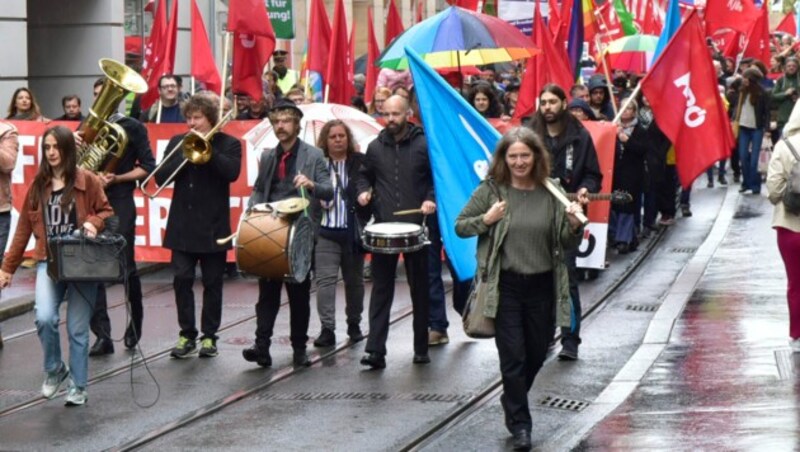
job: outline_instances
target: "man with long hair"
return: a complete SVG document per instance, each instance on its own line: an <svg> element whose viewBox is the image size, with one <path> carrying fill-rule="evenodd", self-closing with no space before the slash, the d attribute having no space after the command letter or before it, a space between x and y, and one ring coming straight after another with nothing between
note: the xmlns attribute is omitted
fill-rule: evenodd
<svg viewBox="0 0 800 452"><path fill-rule="evenodd" d="M602 176L599 166L596 150L589 132L582 125L568 110L567 96L563 89L555 84L546 84L539 93L539 109L533 116L526 119L525 124L536 132L543 140L552 158L551 176L560 180L562 186L567 192L576 193L581 204L585 205L589 202L587 194L598 192L601 186ZM576 266L577 250L565 253L569 275L570 294L572 301L572 322L570 328L562 328L562 350L558 357L563 360L576 360L578 356L578 347L581 342L580 335L580 326L582 312L577 284L577 275Z"/></svg>

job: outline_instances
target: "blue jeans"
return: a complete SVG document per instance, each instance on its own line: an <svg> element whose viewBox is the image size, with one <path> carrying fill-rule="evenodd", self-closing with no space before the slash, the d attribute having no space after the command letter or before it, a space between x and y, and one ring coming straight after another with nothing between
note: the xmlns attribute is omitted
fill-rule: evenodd
<svg viewBox="0 0 800 452"><path fill-rule="evenodd" d="M752 190L754 194L760 193L761 183L761 177L758 171L758 167L759 155L763 139L764 131L759 129L754 129L746 127L740 127L738 143L738 148L742 173L742 188Z"/></svg>
<svg viewBox="0 0 800 452"><path fill-rule="evenodd" d="M44 354L44 372L56 372L62 361L59 331L59 307L65 296L68 303L67 312L67 328L70 352L69 363L72 379L77 387L86 389L88 378L89 324L93 311L97 287L97 283L56 283L47 275L47 263L39 262L36 268L35 299L35 323Z"/></svg>
<svg viewBox="0 0 800 452"><path fill-rule="evenodd" d="M725 176L726 172L726 159L723 159L718 162L719 177L721 177ZM713 182L713 165L707 169L706 172L707 177L709 182Z"/></svg>

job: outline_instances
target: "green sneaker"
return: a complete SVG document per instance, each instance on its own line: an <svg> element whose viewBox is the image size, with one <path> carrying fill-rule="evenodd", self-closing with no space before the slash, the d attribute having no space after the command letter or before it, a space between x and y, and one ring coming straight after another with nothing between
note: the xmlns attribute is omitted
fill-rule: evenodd
<svg viewBox="0 0 800 452"><path fill-rule="evenodd" d="M204 357L214 357L218 356L218 352L217 348L215 344L215 340L211 338L204 338L201 342L201 347L199 351L199 357L203 358Z"/></svg>
<svg viewBox="0 0 800 452"><path fill-rule="evenodd" d="M196 352L196 340L191 340L181 335L176 346L175 346L171 352L171 357L180 359L182 358L186 358L190 355Z"/></svg>

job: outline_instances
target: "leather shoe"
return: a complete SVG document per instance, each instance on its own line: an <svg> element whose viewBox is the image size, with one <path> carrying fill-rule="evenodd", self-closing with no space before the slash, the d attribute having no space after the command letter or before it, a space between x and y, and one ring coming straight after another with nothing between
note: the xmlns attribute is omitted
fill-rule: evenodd
<svg viewBox="0 0 800 452"><path fill-rule="evenodd" d="M431 362L430 358L428 354L415 354L413 358L413 363L416 364L426 364Z"/></svg>
<svg viewBox="0 0 800 452"><path fill-rule="evenodd" d="M364 356L360 361L360 365L368 366L373 369L382 369L386 367L386 362L384 356L378 353L373 352Z"/></svg>
<svg viewBox="0 0 800 452"><path fill-rule="evenodd" d="M562 340L562 349L558 355L559 360L568 361L574 361L578 359L578 346L580 342L576 339L572 337L564 337Z"/></svg>
<svg viewBox="0 0 800 452"><path fill-rule="evenodd" d="M110 354L114 354L114 346L112 341L108 338L104 338L98 337L96 341L91 348L89 352L89 356L98 356Z"/></svg>
<svg viewBox="0 0 800 452"><path fill-rule="evenodd" d="M272 360L268 349L262 349L255 345L249 348L242 351L242 355L245 360L249 362L256 362L259 366L266 367L270 367L272 364Z"/></svg>
<svg viewBox="0 0 800 452"><path fill-rule="evenodd" d="M131 350L135 348L138 343L139 339L139 330L134 328L134 326L130 323L125 332L124 339L124 344L127 349Z"/></svg>
<svg viewBox="0 0 800 452"><path fill-rule="evenodd" d="M532 448L531 439L530 433L526 430L518 430L513 436L512 444L513 450L518 451L528 451Z"/></svg>
<svg viewBox="0 0 800 452"><path fill-rule="evenodd" d="M295 351L293 355L293 367L307 367L311 366L311 362L308 357L308 356L304 349L303 351Z"/></svg>
<svg viewBox="0 0 800 452"><path fill-rule="evenodd" d="M328 328L323 328L320 334L313 344L316 347L333 347L336 343L336 339L334 331Z"/></svg>
<svg viewBox="0 0 800 452"><path fill-rule="evenodd" d="M351 343L355 343L360 341L364 339L364 336L359 325L360 324L350 324L348 327L347 333L349 337Z"/></svg>

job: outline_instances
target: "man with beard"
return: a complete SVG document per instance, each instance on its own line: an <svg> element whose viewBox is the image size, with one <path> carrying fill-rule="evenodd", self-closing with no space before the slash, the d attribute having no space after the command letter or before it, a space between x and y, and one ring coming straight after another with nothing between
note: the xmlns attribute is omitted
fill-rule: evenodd
<svg viewBox="0 0 800 452"><path fill-rule="evenodd" d="M312 223L315 228L319 227L321 219L321 201L330 201L334 195L330 174L322 150L299 139L300 123L303 113L295 104L283 98L269 111L269 118L279 143L274 149L265 149L261 155L258 174L248 206L302 196L305 189L311 199L310 210ZM263 367L271 366L272 360L269 350L275 322L280 306L281 287L285 284L289 300L290 318L290 338L293 349L293 365L298 366L309 366L310 362L306 353L310 315L310 279L308 275L299 283L291 283L282 279L259 278L259 294L256 308L257 324L255 344L241 353L247 362L254 362ZM314 243L310 243L310 254L312 256Z"/></svg>
<svg viewBox="0 0 800 452"><path fill-rule="evenodd" d="M588 193L596 193L601 188L602 177L595 148L590 134L567 109L567 96L562 88L554 84L546 84L539 95L539 109L535 115L526 119L525 125L531 128L543 138L552 158L551 176L560 180L561 184L567 192L577 193L579 202L583 205L588 205ZM562 350L558 357L563 360L576 360L578 356L578 347L581 342L579 333L582 312L577 284L576 258L577 250L565 253L569 276L570 295L572 303L572 319L570 328L562 328Z"/></svg>
<svg viewBox="0 0 800 452"><path fill-rule="evenodd" d="M383 114L386 125L375 140L369 144L362 170L364 177L358 183L358 202L362 207L372 202L376 222L404 222L422 224L424 215L431 215L436 211L432 174L427 149L427 143L422 129L408 122L410 112L408 100L396 94L385 100ZM374 369L384 368L391 307L394 296L396 270L399 254L382 254L374 253L371 266L373 282L369 312L369 335L365 350L367 354L361 360L361 364ZM414 351L413 364L429 364L428 347L429 295L427 248L417 251L403 253L413 310ZM397 216L394 212L420 208L421 214Z"/></svg>
<svg viewBox="0 0 800 452"><path fill-rule="evenodd" d="M299 75L297 71L290 69L286 66L286 60L288 52L281 49L273 51L273 64L274 62L273 70L277 73L278 77L277 84L283 94L285 94L299 82Z"/></svg>

